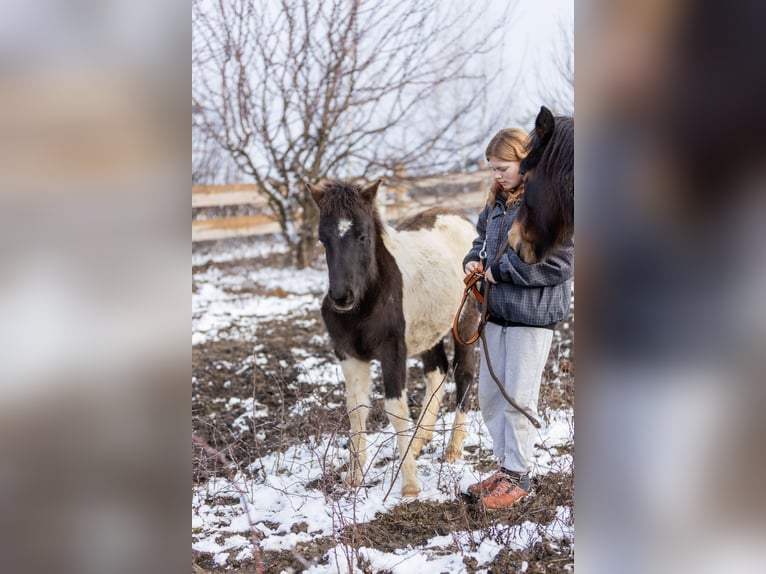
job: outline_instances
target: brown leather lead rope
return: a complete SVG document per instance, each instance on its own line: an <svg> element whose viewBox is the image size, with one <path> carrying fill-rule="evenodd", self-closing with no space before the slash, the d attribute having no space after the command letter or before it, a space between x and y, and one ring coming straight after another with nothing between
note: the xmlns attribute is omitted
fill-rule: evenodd
<svg viewBox="0 0 766 574"><path fill-rule="evenodd" d="M462 345L470 345L479 339L481 330L487 319L482 315L477 330L467 341L463 341L459 334L458 323L465 304L471 292L481 304L485 304L485 298L476 284L483 279L484 273L480 270L465 276L464 281L466 285L462 299L453 321L453 335L456 342Z"/></svg>
<svg viewBox="0 0 766 574"><path fill-rule="evenodd" d="M484 278L483 269L467 275L464 279L466 286L462 300L453 322L453 334L457 343L465 345L471 344L481 337L486 364L490 375L501 393L508 403L529 419L535 428L541 428L541 423L525 409L516 403L507 393L495 373L490 360L484 329L488 316L487 307L491 282L485 281L485 291L483 297L477 286L478 281ZM463 341L460 337L458 331L458 324L461 313L468 296L472 291L482 306L480 321L476 333L470 337L468 341ZM507 238L499 250L495 260L496 262L508 246Z"/></svg>
<svg viewBox="0 0 766 574"><path fill-rule="evenodd" d="M487 280L485 288L486 293L483 295L478 286L478 282L484 279L484 270L480 261L479 269L464 277L463 281L466 286L463 297L453 320L453 334L456 341L460 344L465 345L469 345L478 340L488 317L486 296L489 292L489 283ZM458 327L460 316L471 291L482 306L482 310L479 324L475 333L467 341L463 341L459 334ZM498 261L509 245L509 241L507 236L494 258L493 263Z"/></svg>

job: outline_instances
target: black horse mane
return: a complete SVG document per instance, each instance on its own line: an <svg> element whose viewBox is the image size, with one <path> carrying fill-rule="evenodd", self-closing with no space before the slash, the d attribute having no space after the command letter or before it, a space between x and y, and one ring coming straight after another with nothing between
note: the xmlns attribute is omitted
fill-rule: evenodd
<svg viewBox="0 0 766 574"><path fill-rule="evenodd" d="M574 118L565 116L554 116L554 129L536 167L538 169L549 173L551 181L557 184L557 188L572 192L574 185L573 179L574 169ZM533 130L526 148L527 153L531 153L541 145L540 136ZM552 170L548 172L548 166L554 166Z"/></svg>
<svg viewBox="0 0 766 574"><path fill-rule="evenodd" d="M367 216L372 217L377 231L382 232L383 228L379 213L375 206L374 195L369 201L362 197L362 186L350 182L339 180L329 180L322 185L322 190L324 194L318 204L321 215L339 219L346 218L352 219Z"/></svg>

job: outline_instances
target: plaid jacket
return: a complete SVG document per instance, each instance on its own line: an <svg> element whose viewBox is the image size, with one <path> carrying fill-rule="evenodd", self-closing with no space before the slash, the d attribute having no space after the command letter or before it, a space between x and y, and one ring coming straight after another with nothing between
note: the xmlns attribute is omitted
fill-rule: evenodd
<svg viewBox="0 0 766 574"><path fill-rule="evenodd" d="M508 248L498 261L491 264L493 277L498 281L491 287L487 310L493 317L516 324L534 326L551 326L566 317L570 309L573 272L574 246L571 240L564 246L554 249L544 261L531 265L524 263L512 249ZM477 228L478 235L474 240L473 245L463 261L463 268L470 261L481 261L484 267L495 260L497 251L504 240L518 211L518 205L513 205L506 211L502 201L499 197L494 206L485 206L478 219ZM486 244L486 256L481 250Z"/></svg>

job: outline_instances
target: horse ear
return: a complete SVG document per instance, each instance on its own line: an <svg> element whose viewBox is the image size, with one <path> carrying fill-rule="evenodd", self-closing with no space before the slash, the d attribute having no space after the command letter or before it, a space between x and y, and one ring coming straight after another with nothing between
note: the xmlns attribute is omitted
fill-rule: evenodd
<svg viewBox="0 0 766 574"><path fill-rule="evenodd" d="M546 106L541 106L540 112L539 112L535 121L535 131L540 140L544 141L552 134L554 127L554 117L551 111Z"/></svg>
<svg viewBox="0 0 766 574"><path fill-rule="evenodd" d="M307 182L306 186L315 202L319 204L322 198L324 197L325 193L324 189L314 186Z"/></svg>
<svg viewBox="0 0 766 574"><path fill-rule="evenodd" d="M382 182L382 178L378 178L375 182L371 183L366 186L360 191L360 195L361 199L370 204L374 202L377 192L379 186Z"/></svg>

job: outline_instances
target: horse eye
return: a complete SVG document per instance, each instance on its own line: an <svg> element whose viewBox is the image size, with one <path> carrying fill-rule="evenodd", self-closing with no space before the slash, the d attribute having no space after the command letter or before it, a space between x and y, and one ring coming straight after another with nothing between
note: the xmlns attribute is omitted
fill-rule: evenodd
<svg viewBox="0 0 766 574"><path fill-rule="evenodd" d="M360 242L365 242L367 239L368 238L367 234L361 234L359 237Z"/></svg>

